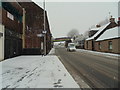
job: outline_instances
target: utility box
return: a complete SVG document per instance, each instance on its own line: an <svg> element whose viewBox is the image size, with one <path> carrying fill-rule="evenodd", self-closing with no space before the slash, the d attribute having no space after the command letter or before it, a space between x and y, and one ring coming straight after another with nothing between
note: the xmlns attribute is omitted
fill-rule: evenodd
<svg viewBox="0 0 120 90"><path fill-rule="evenodd" d="M4 59L4 26L0 24L0 61Z"/></svg>

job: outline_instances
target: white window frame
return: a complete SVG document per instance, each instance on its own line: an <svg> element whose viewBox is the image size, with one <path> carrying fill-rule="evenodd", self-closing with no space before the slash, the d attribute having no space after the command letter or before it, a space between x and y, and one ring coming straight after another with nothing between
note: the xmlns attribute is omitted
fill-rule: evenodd
<svg viewBox="0 0 120 90"><path fill-rule="evenodd" d="M112 50L113 49L112 42L113 41L110 41L108 42L109 46L109 50Z"/></svg>
<svg viewBox="0 0 120 90"><path fill-rule="evenodd" d="M99 42L99 50L101 50L102 49L101 42Z"/></svg>

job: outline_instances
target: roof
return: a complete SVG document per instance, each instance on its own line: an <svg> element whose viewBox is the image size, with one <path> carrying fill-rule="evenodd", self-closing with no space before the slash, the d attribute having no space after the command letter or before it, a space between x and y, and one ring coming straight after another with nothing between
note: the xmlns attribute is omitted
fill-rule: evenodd
<svg viewBox="0 0 120 90"><path fill-rule="evenodd" d="M96 41L98 41L110 39L116 38L120 37L120 27L115 27L110 29L109 29L104 32Z"/></svg>
<svg viewBox="0 0 120 90"><path fill-rule="evenodd" d="M110 22L100 27L98 32L96 33L91 37L86 39L87 40L92 40L93 39L101 33L110 23Z"/></svg>
<svg viewBox="0 0 120 90"><path fill-rule="evenodd" d="M100 29L100 27L98 28L93 28L89 30L94 30L92 31L96 30L95 31Z"/></svg>

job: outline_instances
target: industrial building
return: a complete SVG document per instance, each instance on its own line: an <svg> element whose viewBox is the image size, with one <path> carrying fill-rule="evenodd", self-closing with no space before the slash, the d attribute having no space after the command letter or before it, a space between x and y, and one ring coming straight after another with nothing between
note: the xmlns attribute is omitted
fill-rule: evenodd
<svg viewBox="0 0 120 90"><path fill-rule="evenodd" d="M14 1L16 2L0 2L0 61L5 59L10 58L21 55L26 55L24 54L30 55L34 55L39 54L39 55L43 53L46 46L46 54L48 54L51 49L51 39L52 35L50 31L49 24L47 16L47 12L45 10L45 26L46 34L43 33L44 29L44 14L43 16L44 9L43 9L33 2L20 2ZM40 36L40 34L43 36L39 37L38 38L38 33ZM46 40L44 40L44 38L46 35Z"/></svg>
<svg viewBox="0 0 120 90"><path fill-rule="evenodd" d="M2 51L4 54L4 58L1 59L4 59L14 57L20 55L21 55L22 51L22 37L23 23L22 19L23 15L23 10L21 6L16 2L0 2L1 3L0 12L1 16L0 17L1 19L0 20L1 28L2 26L1 30L3 34L2 37L3 35L2 39L3 38L2 44L4 44L2 48L4 48L4 50Z"/></svg>

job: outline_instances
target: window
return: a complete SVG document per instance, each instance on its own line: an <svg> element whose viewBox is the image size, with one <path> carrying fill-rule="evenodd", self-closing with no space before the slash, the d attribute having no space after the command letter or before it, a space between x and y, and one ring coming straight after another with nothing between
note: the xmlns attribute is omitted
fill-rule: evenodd
<svg viewBox="0 0 120 90"><path fill-rule="evenodd" d="M87 49L88 47L88 41L86 43L87 45Z"/></svg>
<svg viewBox="0 0 120 90"><path fill-rule="evenodd" d="M12 20L14 20L14 17L11 13L7 12L7 17Z"/></svg>
<svg viewBox="0 0 120 90"><path fill-rule="evenodd" d="M41 42L41 49L43 50L44 49L43 44L43 42Z"/></svg>
<svg viewBox="0 0 120 90"><path fill-rule="evenodd" d="M112 41L110 41L108 42L109 48L109 50L112 50Z"/></svg>
<svg viewBox="0 0 120 90"><path fill-rule="evenodd" d="M102 46L101 48L101 43L99 41L99 50L101 50Z"/></svg>

